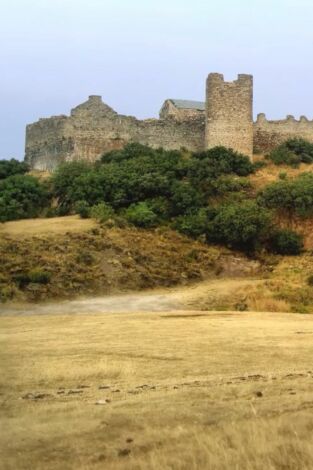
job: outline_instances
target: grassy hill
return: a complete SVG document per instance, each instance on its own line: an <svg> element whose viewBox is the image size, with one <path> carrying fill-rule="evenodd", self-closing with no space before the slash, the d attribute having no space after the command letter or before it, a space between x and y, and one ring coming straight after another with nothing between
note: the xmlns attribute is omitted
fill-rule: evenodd
<svg viewBox="0 0 313 470"><path fill-rule="evenodd" d="M192 240L168 229L143 230L132 227L121 228L113 227L102 227L89 219L83 220L76 216L70 217L27 220L4 223L1 228L0 250L3 254L0 269L0 281L2 300L39 300L69 298L82 295L107 294L194 282L218 275L240 276L256 274L260 268L259 263L224 248L211 247L203 243ZM236 263L230 263L231 259L236 259Z"/></svg>

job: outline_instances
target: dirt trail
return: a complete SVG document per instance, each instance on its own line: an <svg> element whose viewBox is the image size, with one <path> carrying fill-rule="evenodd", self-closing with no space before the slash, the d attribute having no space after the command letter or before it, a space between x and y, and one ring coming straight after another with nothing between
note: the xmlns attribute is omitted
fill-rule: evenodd
<svg viewBox="0 0 313 470"><path fill-rule="evenodd" d="M183 310L205 310L205 304L236 292L240 289L245 289L254 287L263 282L262 280L250 279L221 279L217 280L209 280L190 286L181 286L169 289L160 289L130 294L124 294L109 296L85 298L74 300L50 303L17 305L0 307L0 315L64 314L108 313L126 313L143 312L147 311L152 312L159 312Z"/></svg>

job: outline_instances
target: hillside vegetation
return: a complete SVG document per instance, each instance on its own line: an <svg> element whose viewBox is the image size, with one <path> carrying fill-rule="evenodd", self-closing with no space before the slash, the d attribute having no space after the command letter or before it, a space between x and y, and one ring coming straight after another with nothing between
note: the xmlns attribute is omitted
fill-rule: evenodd
<svg viewBox="0 0 313 470"><path fill-rule="evenodd" d="M288 294L272 283L268 283L268 295L282 301L280 309L293 310L297 307L307 312L311 308L312 296L306 280L312 275L311 264L313 209L313 177L311 159L313 144L293 140L279 147L279 162L275 150L266 159L252 164L248 158L229 149L219 147L199 153L157 150L137 144L129 144L124 149L106 154L95 165L80 161L62 164L52 175L42 177L27 173L27 166L14 160L0 162L0 219L4 222L0 228L1 250L4 254L0 277L1 301L16 299L38 300L47 298L72 297L76 295L155 287L202 279L220 272L217 260L220 254L235 250L234 257L240 251L263 265L263 271L275 278L282 256L288 256L290 266L302 265L305 273ZM234 308L234 302L225 301L226 308ZM24 218L40 217L28 222ZM250 308L248 300L240 302ZM298 159L290 159L291 151ZM19 223L8 221L23 219ZM19 234L18 224L23 227Z"/></svg>
<svg viewBox="0 0 313 470"><path fill-rule="evenodd" d="M61 164L52 176L42 180L27 174L25 164L18 165L16 161L0 163L0 220L5 221L28 217L66 215L77 213L84 218L92 217L103 223L110 219L120 226L129 224L144 228L167 226L193 238L201 237L209 243L223 244L229 247L251 253L263 248L281 254L298 254L302 248L302 237L285 230L283 234L278 233L281 229L277 223L277 214L283 214L290 218L299 216L304 219L311 218L313 211L313 180L312 173L301 174L295 179L288 178L288 174L283 172L278 175L280 179L259 190L253 184L252 175L265 165L264 161L252 164L248 158L229 149L219 147L198 153L189 153L185 151L173 151L157 150L137 144L129 144L123 149L106 154L93 165L82 161ZM293 165L310 164L313 145L299 140L292 140L279 148L281 159L277 163L274 150L268 158L276 163ZM290 163L290 152L294 152L299 161Z"/></svg>
<svg viewBox="0 0 313 470"><path fill-rule="evenodd" d="M260 263L251 260L225 249L211 247L198 241L193 241L173 231L166 229L145 230L128 227L124 228L95 226L91 229L89 220L82 220L76 217L63 217L63 232L57 223L54 229L54 219L37 219L43 221L41 229L37 231L37 221L33 220L4 224L0 245L2 260L0 267L0 293L2 300L36 300L70 298L81 295L108 294L159 287L167 287L182 283L194 282L218 275L234 276L255 275L260 271Z"/></svg>

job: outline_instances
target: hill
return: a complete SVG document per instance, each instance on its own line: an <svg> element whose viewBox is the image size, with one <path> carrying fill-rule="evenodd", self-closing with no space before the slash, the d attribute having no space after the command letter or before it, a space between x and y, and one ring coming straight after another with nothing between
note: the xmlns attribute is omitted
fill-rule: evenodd
<svg viewBox="0 0 313 470"><path fill-rule="evenodd" d="M25 301L70 298L83 295L106 294L174 285L181 283L195 282L218 275L239 276L256 274L260 269L259 263L224 248L212 247L198 241L195 241L168 229L143 230L132 227L119 228L115 227L102 227L89 219L83 220L76 216L70 217L27 220L6 223L1 226L0 250L3 254L0 269L0 282L2 299Z"/></svg>

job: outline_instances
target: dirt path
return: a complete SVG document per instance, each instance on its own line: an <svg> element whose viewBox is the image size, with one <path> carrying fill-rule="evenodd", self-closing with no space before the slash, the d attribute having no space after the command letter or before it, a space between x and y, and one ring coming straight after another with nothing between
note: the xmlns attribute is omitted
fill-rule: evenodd
<svg viewBox="0 0 313 470"><path fill-rule="evenodd" d="M170 289L160 289L151 291L109 296L87 298L75 300L40 304L28 304L12 306L4 306L0 307L0 315L21 315L44 314L74 314L97 313L128 313L149 311L150 312L158 312L182 310L207 310L206 305L226 296L236 292L240 289L252 288L263 282L262 280L250 279L221 279L217 280L210 280L191 286L181 286Z"/></svg>

